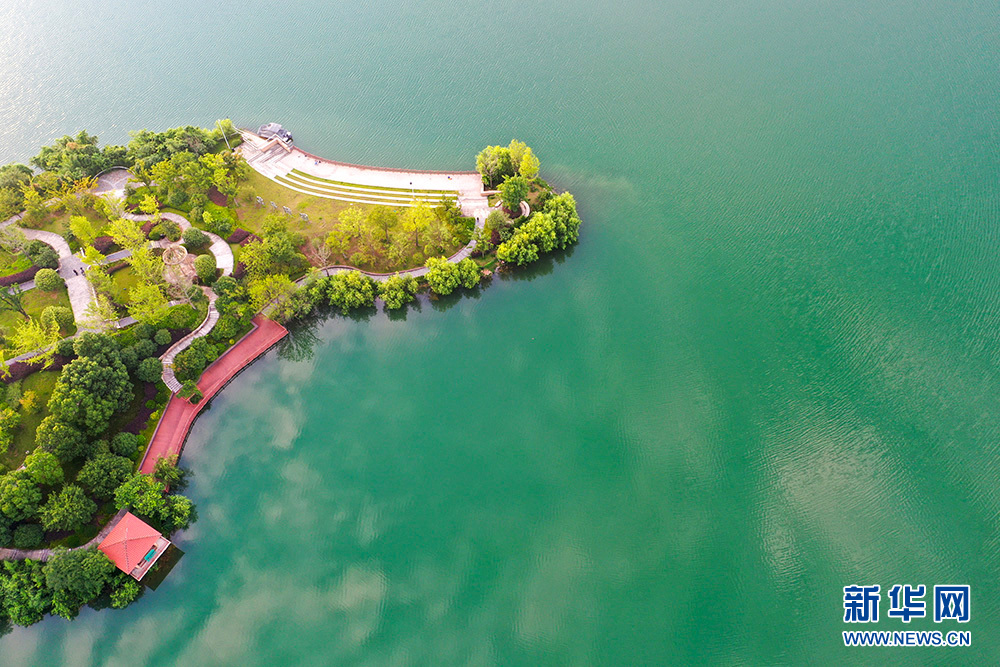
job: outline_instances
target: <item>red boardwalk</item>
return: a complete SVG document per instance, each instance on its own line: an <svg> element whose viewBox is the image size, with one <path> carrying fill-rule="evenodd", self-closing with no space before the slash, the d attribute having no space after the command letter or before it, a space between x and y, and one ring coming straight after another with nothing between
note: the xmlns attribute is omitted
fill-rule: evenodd
<svg viewBox="0 0 1000 667"><path fill-rule="evenodd" d="M206 369L197 385L205 397L196 406L174 395L169 401L140 466L141 473L152 473L158 458L179 454L192 423L199 412L218 391L242 369L287 335L287 330L273 321L259 315L252 320L257 327Z"/></svg>

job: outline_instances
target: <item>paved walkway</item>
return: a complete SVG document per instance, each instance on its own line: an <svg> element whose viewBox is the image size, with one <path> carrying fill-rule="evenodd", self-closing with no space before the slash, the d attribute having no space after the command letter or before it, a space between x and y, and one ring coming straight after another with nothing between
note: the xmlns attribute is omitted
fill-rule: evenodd
<svg viewBox="0 0 1000 667"><path fill-rule="evenodd" d="M152 473L158 458L180 454L192 423L198 414L216 393L244 368L288 334L287 329L259 314L253 320L255 328L206 369L197 384L204 397L197 405L172 395L140 464L140 473Z"/></svg>
<svg viewBox="0 0 1000 667"><path fill-rule="evenodd" d="M96 294L85 275L86 267L80 259L72 253L68 244L63 237L52 232L23 228L22 231L27 238L44 242L54 248L59 257L59 266L58 273L65 281L72 310L78 327L82 329L91 305L96 299Z"/></svg>
<svg viewBox="0 0 1000 667"><path fill-rule="evenodd" d="M204 321L193 331L173 345L160 357L163 364L162 380L172 393L176 393L183 387L176 377L173 369L173 362L177 354L190 346L195 339L208 335L218 321L220 315L215 306L217 295L209 288L202 288L209 300L208 312Z"/></svg>
<svg viewBox="0 0 1000 667"><path fill-rule="evenodd" d="M23 560L28 559L38 561L48 561L54 551L50 549L24 550L4 548L0 550L0 561L7 560ZM100 544L114 528L124 516L127 510L123 509L118 512L101 530L96 536L85 544L78 547L67 549L70 551L81 550L85 550Z"/></svg>

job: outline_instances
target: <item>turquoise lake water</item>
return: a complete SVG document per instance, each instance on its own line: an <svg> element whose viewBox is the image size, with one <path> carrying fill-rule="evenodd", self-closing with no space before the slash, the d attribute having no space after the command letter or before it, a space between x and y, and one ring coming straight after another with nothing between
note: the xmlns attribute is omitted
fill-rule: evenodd
<svg viewBox="0 0 1000 667"><path fill-rule="evenodd" d="M201 519L177 540L187 554L162 586L125 611L84 612L73 623L54 618L0 638L0 665L367 665L994 664L1000 660L1000 410L1000 190L1000 9L995 0L737 3L706 0L448 3L438 2L159 3L30 1L1 7L0 161L25 161L44 143L84 127L110 142L125 142L128 129L282 121L305 150L348 162L433 169L472 169L478 148L518 137L534 147L548 180L575 193L585 226L574 250L460 298L423 303L397 318L382 313L313 322L240 376L196 423L184 455ZM971 585L970 623L884 618L876 630L969 630L971 648L846 649L842 641L844 585Z"/></svg>

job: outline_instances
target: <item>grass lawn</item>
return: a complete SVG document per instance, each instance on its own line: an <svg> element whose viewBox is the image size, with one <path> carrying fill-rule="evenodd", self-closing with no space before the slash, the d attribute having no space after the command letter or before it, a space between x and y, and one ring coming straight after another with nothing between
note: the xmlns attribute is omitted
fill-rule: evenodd
<svg viewBox="0 0 1000 667"><path fill-rule="evenodd" d="M31 264L30 260L24 255L16 255L0 249L0 277L8 276L30 268Z"/></svg>
<svg viewBox="0 0 1000 667"><path fill-rule="evenodd" d="M71 308L68 293L65 287L53 292L45 292L36 288L25 292L23 298L23 305L29 316L33 319L38 319L45 308L52 305ZM11 331L18 325L24 321L24 317L20 313L9 311L2 311L0 315L0 328L7 332ZM63 335L70 335L76 332L76 327L72 326L69 330L63 331ZM4 344L0 344L0 349L4 348Z"/></svg>
<svg viewBox="0 0 1000 667"><path fill-rule="evenodd" d="M62 235L69 230L69 222L71 214L64 210L54 211L45 219L41 225L33 228ZM90 209L86 209L84 214L93 224L99 236L101 235L108 222L104 216ZM77 251L79 245L74 241L70 243L71 250Z"/></svg>
<svg viewBox="0 0 1000 667"><path fill-rule="evenodd" d="M0 464L6 470L12 470L20 467L26 455L34 449L35 432L42 419L48 415L47 405L57 379L59 375L59 371L41 371L24 378L21 382L21 391L22 397L29 391L34 392L37 409L33 414L22 414L22 424L14 436L14 440L8 451L0 456Z"/></svg>
<svg viewBox="0 0 1000 667"><path fill-rule="evenodd" d="M128 303L128 294L129 290L138 285L138 276L130 266L126 266L114 272L111 276L113 288L112 298L116 303L123 304Z"/></svg>
<svg viewBox="0 0 1000 667"><path fill-rule="evenodd" d="M337 215L342 211L353 206L367 212L373 206L365 204L356 204L303 194L282 186L268 179L255 171L251 171L250 175L240 194L238 205L236 209L240 227L256 233L260 232L263 219L271 213L282 212L281 207L276 211L270 207L271 200L280 206L288 206L293 212L294 219L290 220L289 228L311 238L320 235L324 236L334 229L338 223ZM255 196L259 196L266 202L263 207L256 205ZM308 214L309 222L301 220L300 213Z"/></svg>

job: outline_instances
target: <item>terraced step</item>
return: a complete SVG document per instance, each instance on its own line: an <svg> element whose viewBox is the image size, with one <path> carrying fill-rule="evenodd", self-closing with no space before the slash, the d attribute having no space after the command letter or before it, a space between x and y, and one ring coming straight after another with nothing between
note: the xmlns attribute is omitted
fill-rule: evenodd
<svg viewBox="0 0 1000 667"><path fill-rule="evenodd" d="M409 195L414 194L440 197L450 195L458 197L458 190L445 190L366 185L331 180L312 175L297 169L292 169L286 177L334 190L347 190L368 193L404 194Z"/></svg>
<svg viewBox="0 0 1000 667"><path fill-rule="evenodd" d="M443 197L431 197L418 195L412 196L396 196L381 194L370 194L363 192L348 192L329 189L322 189L290 179L286 176L275 175L270 177L276 182L300 193L331 199L356 203L383 204L394 206L411 206L414 199L434 206L438 205ZM447 198L457 201L457 193L451 193L454 195Z"/></svg>

